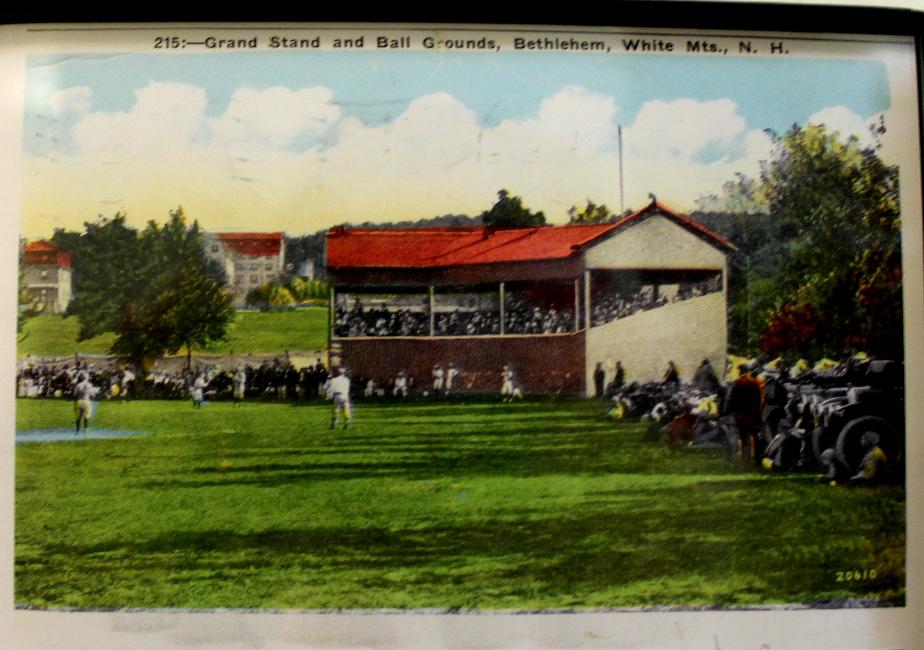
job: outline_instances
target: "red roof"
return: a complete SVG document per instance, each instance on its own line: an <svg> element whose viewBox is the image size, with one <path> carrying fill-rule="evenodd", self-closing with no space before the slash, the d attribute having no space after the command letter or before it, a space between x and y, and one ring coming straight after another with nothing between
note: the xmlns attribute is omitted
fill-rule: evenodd
<svg viewBox="0 0 924 650"><path fill-rule="evenodd" d="M244 256L261 257L277 256L280 252L284 234L280 232L264 233L216 233L225 246Z"/></svg>
<svg viewBox="0 0 924 650"><path fill-rule="evenodd" d="M734 248L728 241L687 217L675 213L653 202L646 208L615 222L601 224L549 226L512 229L492 229L484 227L396 229L334 228L327 233L327 263L330 268L426 268L495 263L536 261L567 258L600 238L660 212L721 248Z"/></svg>
<svg viewBox="0 0 924 650"><path fill-rule="evenodd" d="M36 241L25 245L23 258L24 264L35 265L54 265L66 268L71 268L71 256L70 252L62 248L56 246L46 241Z"/></svg>

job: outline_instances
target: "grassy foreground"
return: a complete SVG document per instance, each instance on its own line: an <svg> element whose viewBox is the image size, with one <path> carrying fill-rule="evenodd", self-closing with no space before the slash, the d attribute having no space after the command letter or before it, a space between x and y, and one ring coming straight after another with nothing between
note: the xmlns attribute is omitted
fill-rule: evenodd
<svg viewBox="0 0 924 650"><path fill-rule="evenodd" d="M761 474L736 470L720 456L640 442L640 424L606 422L594 402L566 401L556 403L357 405L355 428L329 433L327 406L213 403L196 412L188 402L103 403L93 426L151 432L135 438L17 445L16 454L15 601L21 605L60 607L434 608L518 609L672 605L680 606L803 603L904 603L904 489L842 489L814 483L811 476ZM19 400L17 428L69 427L73 413L68 402Z"/></svg>
<svg viewBox="0 0 924 650"><path fill-rule="evenodd" d="M228 327L228 340L197 351L212 353L227 353L232 350L237 353L281 353L286 350L311 351L325 349L327 345L327 307L311 307L291 311L275 312L237 311L235 319ZM65 356L78 352L84 354L106 354L116 335L109 333L81 342L76 341L80 325L76 317L65 318L60 315L43 315L28 320L19 336L18 351L19 356L30 354L42 356Z"/></svg>

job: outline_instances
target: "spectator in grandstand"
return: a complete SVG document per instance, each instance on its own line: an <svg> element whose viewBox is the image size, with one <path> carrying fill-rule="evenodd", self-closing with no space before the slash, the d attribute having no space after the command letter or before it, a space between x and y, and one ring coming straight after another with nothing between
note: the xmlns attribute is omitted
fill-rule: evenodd
<svg viewBox="0 0 924 650"><path fill-rule="evenodd" d="M432 371L432 387L434 394L438 395L444 390L445 372L441 366L437 364L434 367Z"/></svg>

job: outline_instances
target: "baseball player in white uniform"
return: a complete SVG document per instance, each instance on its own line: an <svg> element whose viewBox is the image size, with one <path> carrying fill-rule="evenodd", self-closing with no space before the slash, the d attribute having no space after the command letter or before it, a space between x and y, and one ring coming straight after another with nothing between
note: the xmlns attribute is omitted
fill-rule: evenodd
<svg viewBox="0 0 924 650"><path fill-rule="evenodd" d="M344 367L339 367L335 375L328 380L326 389L327 397L332 400L332 416L330 429L334 429L338 423L341 412L343 415L343 427L347 428L351 423L352 418L350 400L350 380Z"/></svg>
<svg viewBox="0 0 924 650"><path fill-rule="evenodd" d="M75 435L80 433L81 422L86 433L88 427L88 423L92 413L92 399L96 394L98 390L89 380L88 376L83 372L79 377L79 382L74 388L76 423Z"/></svg>

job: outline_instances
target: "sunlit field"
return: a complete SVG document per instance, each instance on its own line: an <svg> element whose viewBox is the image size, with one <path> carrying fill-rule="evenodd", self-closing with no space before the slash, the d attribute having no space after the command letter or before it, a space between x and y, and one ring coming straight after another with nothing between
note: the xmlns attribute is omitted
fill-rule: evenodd
<svg viewBox="0 0 924 650"><path fill-rule="evenodd" d="M19 606L96 608L135 607L332 609L337 608L412 608L513 610L672 606L685 607L784 604L816 606L895 605L904 603L904 491L901 487L833 488L806 474L773 475L738 469L721 454L642 442L642 424L608 422L598 401L564 400L508 404L428 402L357 404L354 428L330 431L327 404L212 403L197 411L187 402L101 403L91 427L143 433L134 437L16 445L15 601ZM17 428L23 430L72 427L73 407L68 401L18 400Z"/></svg>
<svg viewBox="0 0 924 650"><path fill-rule="evenodd" d="M310 307L287 311L264 312L256 311L238 311L228 327L227 340L217 342L197 352L226 354L232 351L238 354L280 353L286 350L295 351L315 351L327 348L327 307ZM76 353L89 354L106 354L115 338L114 334L109 333L78 343L79 322L76 317L66 318L60 315L42 315L27 320L18 338L18 355L31 354L41 356L64 356Z"/></svg>

